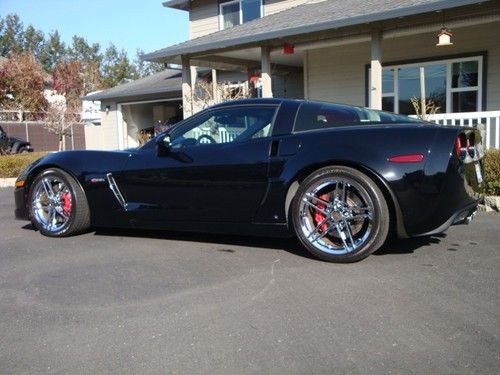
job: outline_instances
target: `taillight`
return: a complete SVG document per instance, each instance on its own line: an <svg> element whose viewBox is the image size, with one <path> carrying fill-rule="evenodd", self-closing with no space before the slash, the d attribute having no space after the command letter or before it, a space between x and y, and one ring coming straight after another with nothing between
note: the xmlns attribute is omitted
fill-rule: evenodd
<svg viewBox="0 0 500 375"><path fill-rule="evenodd" d="M454 152L458 159L463 160L466 158L468 150L469 145L468 140L465 133L460 133L457 137L455 141Z"/></svg>

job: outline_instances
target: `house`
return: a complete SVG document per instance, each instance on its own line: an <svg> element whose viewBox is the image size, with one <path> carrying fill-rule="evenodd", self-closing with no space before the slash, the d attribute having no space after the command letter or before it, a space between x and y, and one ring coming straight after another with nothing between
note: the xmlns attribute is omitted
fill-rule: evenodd
<svg viewBox="0 0 500 375"><path fill-rule="evenodd" d="M327 0L323 1L235 0L228 1L210 0L173 0L164 2L164 6L189 12L191 40L144 55L146 61L182 64L182 97L184 101L184 117L193 113L190 99L196 78L194 66L213 69L214 75L236 74L258 84L260 95L265 97L284 96L291 90L294 96L365 106L407 114L415 114L411 99L433 103L440 114L435 118L467 124L486 122L490 128L488 141L499 147L500 111L500 45L496 39L500 32L500 0Z"/></svg>
<svg viewBox="0 0 500 375"><path fill-rule="evenodd" d="M90 94L82 98L84 103L100 102L100 121L89 122L85 127L85 134L87 149L121 149L135 147L139 144L139 138L150 136L170 122L176 121L182 116L181 83L181 71L176 69L165 69L165 70L147 77L119 85L109 89Z"/></svg>

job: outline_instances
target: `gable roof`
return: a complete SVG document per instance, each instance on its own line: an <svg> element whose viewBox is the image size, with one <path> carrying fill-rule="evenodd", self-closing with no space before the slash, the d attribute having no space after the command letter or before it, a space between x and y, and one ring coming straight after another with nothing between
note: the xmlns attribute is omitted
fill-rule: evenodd
<svg viewBox="0 0 500 375"><path fill-rule="evenodd" d="M167 69L163 71L131 82L122 84L100 92L88 95L82 98L84 100L98 100L119 98L142 95L168 93L177 91L180 93L182 84L181 73L179 70L173 69Z"/></svg>
<svg viewBox="0 0 500 375"><path fill-rule="evenodd" d="M327 0L322 2L308 3L301 5L233 27L146 54L141 57L145 60L162 62L180 55L186 55L213 50L220 49L298 35L386 20L475 4L486 2L490 0L345 0Z"/></svg>

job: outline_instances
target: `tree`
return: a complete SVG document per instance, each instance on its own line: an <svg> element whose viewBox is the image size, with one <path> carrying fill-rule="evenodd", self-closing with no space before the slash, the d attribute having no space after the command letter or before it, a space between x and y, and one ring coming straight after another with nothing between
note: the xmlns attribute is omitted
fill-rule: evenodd
<svg viewBox="0 0 500 375"><path fill-rule="evenodd" d="M22 36L24 31L23 26L18 15L14 14L8 14L4 19L0 18L0 55L6 57L13 53L20 53L22 50Z"/></svg>
<svg viewBox="0 0 500 375"><path fill-rule="evenodd" d="M100 86L100 74L99 70L103 57L100 51L100 45L97 43L89 44L84 38L74 35L72 40L72 44L68 49L68 56L70 60L77 61L81 63L81 71L83 83L83 90L85 94L97 90Z"/></svg>
<svg viewBox="0 0 500 375"><path fill-rule="evenodd" d="M122 83L138 78L137 70L133 64L131 64L124 50L118 51L114 44L110 44L104 54L101 70L103 88L110 88Z"/></svg>
<svg viewBox="0 0 500 375"><path fill-rule="evenodd" d="M67 107L70 112L80 112L81 108L81 102L80 98L84 93L84 84L82 74L82 67L80 61L72 61L68 62L63 62L58 65L54 71L53 76L53 87L56 93L64 95L65 97Z"/></svg>
<svg viewBox="0 0 500 375"><path fill-rule="evenodd" d="M50 33L47 41L41 53L41 61L44 67L47 72L52 73L57 65L66 58L66 52L67 52L65 44L61 40L59 32L57 30L51 33Z"/></svg>
<svg viewBox="0 0 500 375"><path fill-rule="evenodd" d="M194 113L213 105L230 100L235 100L252 97L250 91L243 85L231 85L228 83L216 83L214 86L211 80L202 78L197 79L192 94L192 99L188 96L185 97L185 103L192 106Z"/></svg>
<svg viewBox="0 0 500 375"><path fill-rule="evenodd" d="M42 52L44 48L45 44L45 37L42 31L36 29L31 25L29 25L24 32L21 37L21 47L24 52L31 52L38 60L42 56Z"/></svg>
<svg viewBox="0 0 500 375"><path fill-rule="evenodd" d="M141 78L163 71L165 68L164 64L153 62L147 62L142 60L141 56L144 55L144 51L141 49L136 49L136 58L134 61L136 68L138 76Z"/></svg>
<svg viewBox="0 0 500 375"><path fill-rule="evenodd" d="M0 108L37 112L43 111L47 107L47 102L43 95L44 85L44 74L42 66L35 59L32 54L26 53L15 55L12 56L0 66Z"/></svg>
<svg viewBox="0 0 500 375"><path fill-rule="evenodd" d="M67 104L66 95L58 94L54 91L49 90L44 93L49 106L45 112L44 123L45 128L58 136L59 144L59 151L65 150L65 140L66 136L70 135L72 126L80 122L80 117L79 113L73 111Z"/></svg>

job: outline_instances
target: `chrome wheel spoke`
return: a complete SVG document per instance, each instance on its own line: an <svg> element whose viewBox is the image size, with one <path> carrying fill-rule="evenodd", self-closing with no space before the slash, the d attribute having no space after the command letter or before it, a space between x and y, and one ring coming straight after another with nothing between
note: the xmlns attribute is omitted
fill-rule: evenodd
<svg viewBox="0 0 500 375"><path fill-rule="evenodd" d="M311 231L307 237L308 239L314 234L319 233L319 229L328 222L328 217L326 217L313 229L315 230Z"/></svg>
<svg viewBox="0 0 500 375"><path fill-rule="evenodd" d="M328 216L328 213L323 209L317 206L313 203L307 200L307 198L304 198L303 201L306 205L315 210L319 212L325 216ZM321 201L323 202L322 199Z"/></svg>
<svg viewBox="0 0 500 375"><path fill-rule="evenodd" d="M57 207L59 208L55 208L57 209L55 210L57 214L61 216L64 220L68 220L69 218L69 216L64 213L64 209L60 207Z"/></svg>
<svg viewBox="0 0 500 375"><path fill-rule="evenodd" d="M319 240L328 234L337 224L334 222L332 222L325 231L319 232L318 231L318 235L311 240L311 243L313 243Z"/></svg>
<svg viewBox="0 0 500 375"><path fill-rule="evenodd" d="M42 181L42 185L48 199L52 198L54 194L51 183L49 181L46 177Z"/></svg>
<svg viewBox="0 0 500 375"><path fill-rule="evenodd" d="M352 246L351 249L352 250L354 250L356 247L355 241L354 241L352 233L352 229L350 223L345 220L343 221L345 229L345 230L347 233Z"/></svg>
<svg viewBox="0 0 500 375"><path fill-rule="evenodd" d="M45 228L50 231L52 231L54 226L55 216L55 209L50 207L46 222Z"/></svg>

